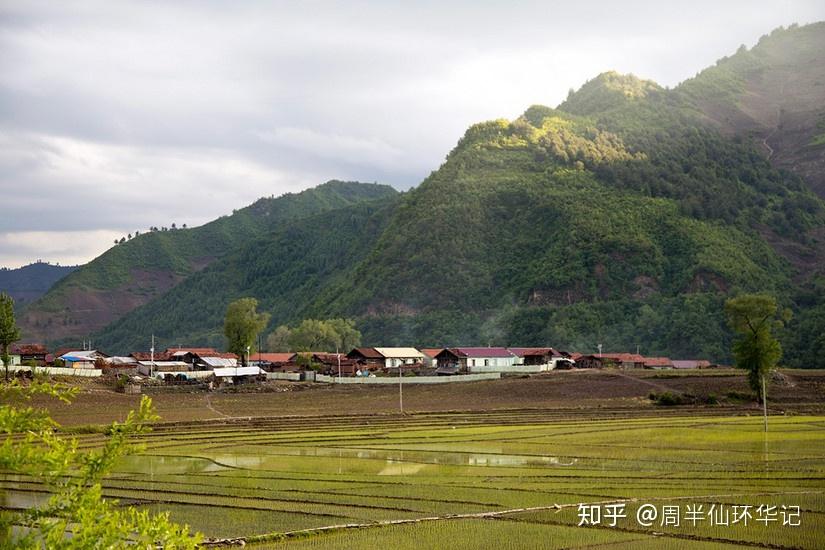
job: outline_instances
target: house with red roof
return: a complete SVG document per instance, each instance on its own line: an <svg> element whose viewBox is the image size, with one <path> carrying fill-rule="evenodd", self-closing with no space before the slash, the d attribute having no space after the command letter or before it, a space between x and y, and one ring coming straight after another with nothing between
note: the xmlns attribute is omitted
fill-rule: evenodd
<svg viewBox="0 0 825 550"><path fill-rule="evenodd" d="M438 354L442 352L446 348L420 348L420 350L424 356L424 364L428 367L433 368L437 368L437 362L436 358Z"/></svg>
<svg viewBox="0 0 825 550"><path fill-rule="evenodd" d="M9 354L11 358L10 365L20 365L28 363L34 363L39 366L41 366L48 362L49 353L47 349L43 344L32 343L30 344L12 344L9 348Z"/></svg>

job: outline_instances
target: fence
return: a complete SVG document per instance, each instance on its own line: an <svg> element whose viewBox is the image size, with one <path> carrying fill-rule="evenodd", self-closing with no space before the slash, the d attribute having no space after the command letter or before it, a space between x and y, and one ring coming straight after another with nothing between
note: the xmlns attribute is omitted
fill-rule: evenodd
<svg viewBox="0 0 825 550"><path fill-rule="evenodd" d="M97 377L102 375L102 371L99 369L77 368L55 367L35 367L35 372L44 372L51 375L62 375L86 377ZM11 366L9 371L31 371L33 368L26 366Z"/></svg>
<svg viewBox="0 0 825 550"><path fill-rule="evenodd" d="M270 372L266 374L267 380L278 380L301 381L301 373L297 372Z"/></svg>
<svg viewBox="0 0 825 550"><path fill-rule="evenodd" d="M551 371L554 365L544 364L542 365L523 365L499 366L472 366L468 367L471 373L485 373L496 372L504 374L511 373L531 374L535 373Z"/></svg>
<svg viewBox="0 0 825 550"><path fill-rule="evenodd" d="M444 376L415 376L402 378L404 385L413 384L431 384L446 383L467 382L499 379L502 373L479 373L475 374ZM399 384L399 377L343 377L320 375L316 375L316 382L350 384Z"/></svg>

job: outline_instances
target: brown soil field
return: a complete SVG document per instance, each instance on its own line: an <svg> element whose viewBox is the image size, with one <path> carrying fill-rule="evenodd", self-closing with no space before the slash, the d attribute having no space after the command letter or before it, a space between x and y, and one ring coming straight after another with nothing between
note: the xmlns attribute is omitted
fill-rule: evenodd
<svg viewBox="0 0 825 550"><path fill-rule="evenodd" d="M403 388L404 413L408 414L456 411L476 412L529 410L547 412L548 416L587 417L651 415L675 412L679 414L725 414L759 414L761 410L755 402L727 396L731 392L749 393L744 373L730 369L725 370L680 372L664 371L575 370L554 372L538 375L489 381L427 385L406 384ZM178 422L257 417L305 417L368 416L399 413L399 389L397 385L340 386L308 383L271 382L263 385L249 386L239 391L189 391L181 386L173 390L146 388L163 422ZM140 396L117 393L105 385L102 380L85 380L77 397L71 405L44 398L32 399L33 406L46 406L61 425L72 426L107 423L122 419L139 404ZM768 390L770 414L825 413L825 371L783 370L781 381L772 381ZM665 407L654 404L649 397L651 392L668 392L694 395L702 401L713 394L718 400L718 404Z"/></svg>

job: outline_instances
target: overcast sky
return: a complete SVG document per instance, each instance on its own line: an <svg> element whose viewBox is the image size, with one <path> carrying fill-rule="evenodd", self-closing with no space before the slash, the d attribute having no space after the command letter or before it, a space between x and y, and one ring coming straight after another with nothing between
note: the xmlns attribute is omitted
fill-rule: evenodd
<svg viewBox="0 0 825 550"><path fill-rule="evenodd" d="M825 20L825 2L815 1L567 2L402 2L100 1L0 1L0 266L16 267L38 259L65 264L86 262L106 250L114 238L155 225L198 225L266 195L302 190L333 178L388 183L402 190L415 185L440 164L470 123L496 118L515 118L531 104L558 105L568 92L604 70L630 72L671 87L778 26Z"/></svg>

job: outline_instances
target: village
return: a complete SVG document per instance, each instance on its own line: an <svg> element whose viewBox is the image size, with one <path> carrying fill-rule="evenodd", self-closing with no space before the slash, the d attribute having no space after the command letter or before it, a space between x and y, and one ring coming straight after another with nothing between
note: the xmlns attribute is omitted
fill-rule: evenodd
<svg viewBox="0 0 825 550"><path fill-rule="evenodd" d="M327 352L253 352L245 357L207 347L187 347L169 348L163 351L133 352L126 356L112 356L99 349L58 349L51 353L44 344L16 344L10 347L10 370L19 374L34 371L48 374L88 377L113 376L122 381L121 386L147 383L175 385L199 383L208 385L210 389L274 380L328 383L371 383L394 382L402 376L406 383L437 383L495 379L510 375L531 375L558 370L615 368L624 369L704 369L718 366L706 360L688 359L673 360L666 357L646 357L636 353L604 353L590 354L570 353L549 347L481 347L431 348L397 347L356 347L347 353Z"/></svg>

